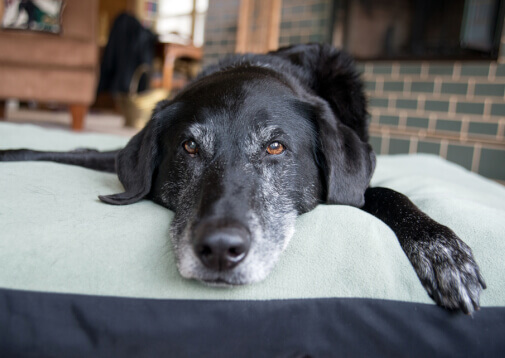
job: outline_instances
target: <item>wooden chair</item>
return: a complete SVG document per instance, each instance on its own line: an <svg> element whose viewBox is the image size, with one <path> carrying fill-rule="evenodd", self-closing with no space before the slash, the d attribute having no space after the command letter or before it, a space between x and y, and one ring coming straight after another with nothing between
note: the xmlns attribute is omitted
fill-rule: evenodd
<svg viewBox="0 0 505 358"><path fill-rule="evenodd" d="M98 67L98 47L96 41L96 36L98 13L98 0L66 0L62 18L62 33L58 35L24 31L0 30L0 110L4 111L3 99L16 98L22 100L34 100L40 102L54 102L68 105L72 118L72 129L81 130L84 124L84 119L89 107L95 101L96 81L96 75ZM2 111L0 118L5 115ZM0 14L3 12L0 5Z"/></svg>

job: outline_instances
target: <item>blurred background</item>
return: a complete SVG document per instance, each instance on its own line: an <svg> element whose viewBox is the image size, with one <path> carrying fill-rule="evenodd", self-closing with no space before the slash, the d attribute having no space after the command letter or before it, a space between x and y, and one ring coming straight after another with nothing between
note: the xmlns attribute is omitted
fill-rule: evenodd
<svg viewBox="0 0 505 358"><path fill-rule="evenodd" d="M328 43L348 51L356 58L357 68L361 72L369 102L371 143L378 154L430 153L438 155L494 180L505 183L505 37L504 28L505 3L500 0L118 0L4 0L0 5L2 24L0 34L0 118L11 123L33 123L48 127L132 135L145 124L155 103L174 94L196 75L202 66L214 63L226 55L245 52L263 53L282 46L312 42Z"/></svg>

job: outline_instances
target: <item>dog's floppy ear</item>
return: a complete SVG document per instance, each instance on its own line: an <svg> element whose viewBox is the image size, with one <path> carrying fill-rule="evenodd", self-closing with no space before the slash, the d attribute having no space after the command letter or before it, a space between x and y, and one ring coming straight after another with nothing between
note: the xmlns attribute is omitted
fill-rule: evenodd
<svg viewBox="0 0 505 358"><path fill-rule="evenodd" d="M338 121L326 102L317 101L315 119L318 130L318 161L322 167L326 183L326 204L339 204L360 207L364 206L364 194L370 182L375 166L375 155L370 145L359 138L355 131Z"/></svg>
<svg viewBox="0 0 505 358"><path fill-rule="evenodd" d="M151 188L153 173L157 166L159 149L158 138L163 126L162 127L161 111L168 106L168 101L163 101L158 104L153 112L153 116L146 126L129 141L125 148L120 151L116 159L116 169L118 177L126 190L122 193L103 196L99 196L100 200L106 203L114 205L128 205L139 201L149 194Z"/></svg>
<svg viewBox="0 0 505 358"><path fill-rule="evenodd" d="M282 48L269 54L287 60L295 67L297 75L312 89L315 95L307 95L305 100L313 106L313 112L312 116L318 128L318 161L321 165L326 182L327 195L326 202L330 204L344 204L359 207L364 206L364 193L369 184L375 165L375 156L368 142L366 101L362 84L351 56L328 45L308 44Z"/></svg>
<svg viewBox="0 0 505 358"><path fill-rule="evenodd" d="M337 119L355 132L361 140L368 141L366 100L360 76L354 65L352 57L345 52L338 50L327 44L308 44L306 45L296 45L280 49L269 54L286 59L298 69L297 73L314 92L319 97L325 100L337 117Z"/></svg>

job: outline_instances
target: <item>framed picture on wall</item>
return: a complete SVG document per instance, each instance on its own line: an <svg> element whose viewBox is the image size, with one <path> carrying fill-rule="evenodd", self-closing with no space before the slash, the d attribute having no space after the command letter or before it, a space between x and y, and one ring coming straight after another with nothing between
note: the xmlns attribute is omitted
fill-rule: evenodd
<svg viewBox="0 0 505 358"><path fill-rule="evenodd" d="M61 16L63 8L63 0L4 0L4 9L2 19L2 28L7 29L27 30L54 33L61 33Z"/></svg>

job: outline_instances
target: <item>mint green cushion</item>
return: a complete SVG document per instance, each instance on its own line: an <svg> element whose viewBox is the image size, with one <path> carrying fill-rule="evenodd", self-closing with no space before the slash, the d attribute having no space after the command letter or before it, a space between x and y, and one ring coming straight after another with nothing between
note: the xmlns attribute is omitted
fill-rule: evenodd
<svg viewBox="0 0 505 358"><path fill-rule="evenodd" d="M271 275L262 283L234 288L210 288L197 282L181 279L176 268L168 234L172 212L149 201L144 201L128 206L112 206L101 203L96 196L122 191L122 187L115 175L98 172L78 167L45 162L0 163L0 287L38 291L153 298L208 299L268 299L326 297L362 297L431 303L391 230L379 220L353 207L323 205L298 218L296 234ZM425 155L402 155L398 156L379 156L372 184L389 187L404 193L433 218L450 227L472 248L488 285L480 300L483 306L505 306L505 188L435 156ZM80 147L91 147L104 150L121 148L129 138L95 134L77 134L25 125L2 123L0 127L0 149L26 148L42 150L68 150Z"/></svg>

